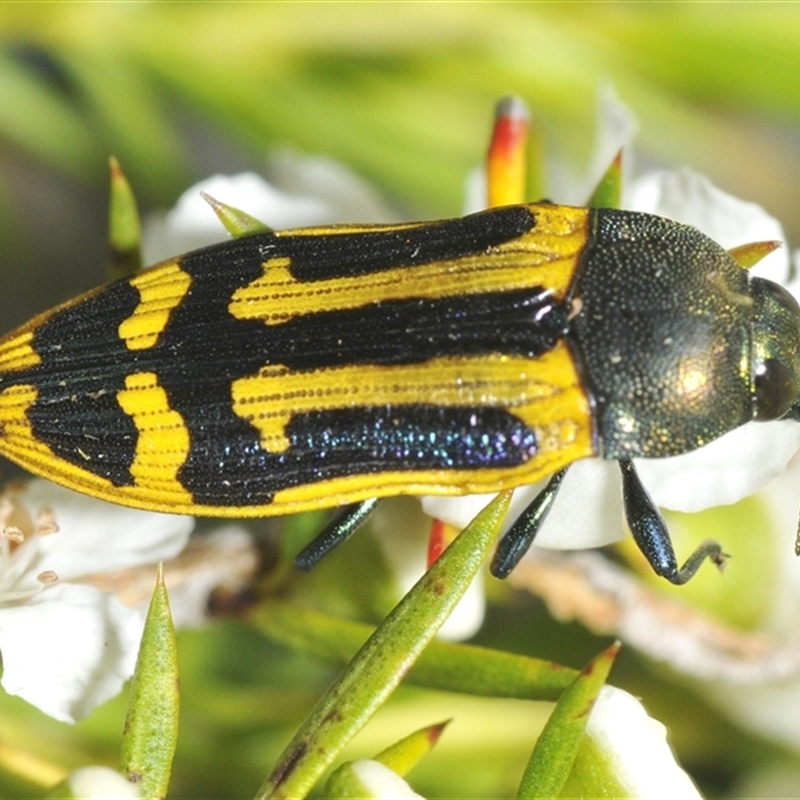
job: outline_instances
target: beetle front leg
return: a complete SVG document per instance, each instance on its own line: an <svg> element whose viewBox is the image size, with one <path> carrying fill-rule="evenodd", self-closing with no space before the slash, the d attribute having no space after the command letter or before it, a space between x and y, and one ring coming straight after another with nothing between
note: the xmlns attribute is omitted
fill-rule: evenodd
<svg viewBox="0 0 800 800"><path fill-rule="evenodd" d="M631 461L627 460L619 460L623 481L623 499L627 523L638 546L656 573L676 585L684 584L693 577L704 560L708 558L722 570L726 557L717 541L707 539L692 553L683 566L679 568L675 552L670 539L666 523L637 475Z"/></svg>
<svg viewBox="0 0 800 800"><path fill-rule="evenodd" d="M350 504L344 507L336 518L326 526L315 537L294 559L296 566L303 571L308 572L333 550L346 541L361 527L377 506L378 502L377 498L370 498L366 500Z"/></svg>

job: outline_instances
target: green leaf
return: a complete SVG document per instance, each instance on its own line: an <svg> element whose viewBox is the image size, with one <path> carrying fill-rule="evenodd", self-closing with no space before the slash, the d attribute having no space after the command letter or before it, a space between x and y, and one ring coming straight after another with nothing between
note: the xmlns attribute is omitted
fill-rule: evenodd
<svg viewBox="0 0 800 800"><path fill-rule="evenodd" d="M620 150L593 191L586 206L594 208L620 208L622 185L622 151Z"/></svg>
<svg viewBox="0 0 800 800"><path fill-rule="evenodd" d="M281 756L273 772L263 784L256 797L303 798L342 748L362 727L394 690L465 592L487 555L499 531L510 501L511 492L502 492L472 521L381 624L322 698Z"/></svg>
<svg viewBox="0 0 800 800"><path fill-rule="evenodd" d="M577 675L575 670L551 662L468 644L444 642L433 640L408 672L406 682L430 688L481 696L544 700L556 701ZM265 636L293 650L315 656L337 664L345 664L374 631L374 627L287 603L269 602L255 608L250 620Z"/></svg>
<svg viewBox="0 0 800 800"><path fill-rule="evenodd" d="M374 759L387 767L400 776L405 776L426 755L432 750L449 721L439 723L422 728L405 737L376 755Z"/></svg>
<svg viewBox="0 0 800 800"><path fill-rule="evenodd" d="M200 195L211 207L228 232L235 238L240 238L260 233L268 232L272 229L244 211L224 203L201 190Z"/></svg>
<svg viewBox="0 0 800 800"><path fill-rule="evenodd" d="M606 680L620 646L618 642L604 651L589 663L575 679L572 685L565 691L540 735L524 773L517 796L525 799L558 797L569 775L583 739L588 718L596 699Z"/></svg>
<svg viewBox="0 0 800 800"><path fill-rule="evenodd" d="M110 270L113 278L128 277L140 270L142 266L141 249L141 227L138 209L134 193L116 158L110 157L110 168L109 239L111 254Z"/></svg>
<svg viewBox="0 0 800 800"><path fill-rule="evenodd" d="M148 612L137 662L130 690L130 698L123 737L121 760L121 772L131 781L140 785L144 798L161 798L166 796L177 739L179 707L179 680L176 639L161 565L159 566L156 585Z"/></svg>

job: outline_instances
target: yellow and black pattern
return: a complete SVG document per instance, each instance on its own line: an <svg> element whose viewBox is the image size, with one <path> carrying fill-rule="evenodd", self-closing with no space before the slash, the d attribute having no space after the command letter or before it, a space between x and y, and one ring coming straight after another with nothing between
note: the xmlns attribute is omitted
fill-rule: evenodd
<svg viewBox="0 0 800 800"><path fill-rule="evenodd" d="M281 513L397 493L488 491L533 480L596 451L589 399L565 337L575 308L571 294L590 233L592 211L544 205L503 208L455 220L402 226L336 227L261 234L192 253L93 292L43 315L0 341L0 452L30 470L90 494L126 504L160 510L236 516Z"/></svg>

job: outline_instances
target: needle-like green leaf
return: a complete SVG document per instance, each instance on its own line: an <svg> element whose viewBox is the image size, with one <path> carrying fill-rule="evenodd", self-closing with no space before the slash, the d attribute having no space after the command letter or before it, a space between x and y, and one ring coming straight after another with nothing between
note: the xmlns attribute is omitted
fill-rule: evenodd
<svg viewBox="0 0 800 800"><path fill-rule="evenodd" d="M376 630L322 698L285 750L273 772L260 789L257 798L303 798L342 748L369 719L394 690L460 599L483 562L498 534L512 494L505 491L496 497L457 538Z"/></svg>
<svg viewBox="0 0 800 800"><path fill-rule="evenodd" d="M130 698L123 737L121 760L121 771L131 781L140 785L143 797L155 799L166 797L177 739L179 707L179 681L176 640L162 570L159 566L156 586L148 612L136 667L130 689Z"/></svg>

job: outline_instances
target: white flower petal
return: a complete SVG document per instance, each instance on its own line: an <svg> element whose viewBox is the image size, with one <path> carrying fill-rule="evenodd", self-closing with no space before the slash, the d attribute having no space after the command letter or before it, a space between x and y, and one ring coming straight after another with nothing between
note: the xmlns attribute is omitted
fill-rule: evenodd
<svg viewBox="0 0 800 800"><path fill-rule="evenodd" d="M661 459L636 459L637 471L657 505L675 510L691 512L714 506L734 503L760 489L782 472L800 445L800 425L793 421L775 421L771 422L751 422L734 430L703 447L684 455Z"/></svg>
<svg viewBox="0 0 800 800"><path fill-rule="evenodd" d="M441 496L421 496L421 502L424 513L432 517L443 521L457 528L462 529L489 503L494 495L490 494L482 494L455 497Z"/></svg>
<svg viewBox="0 0 800 800"><path fill-rule="evenodd" d="M704 176L686 167L680 169L650 172L635 180L626 196L626 203L630 209L656 214L697 228L726 249L753 242L771 240L786 241L781 224L756 204L738 199L715 186ZM786 248L780 248L764 258L753 270L753 274L779 282L786 281L789 273L789 254Z"/></svg>
<svg viewBox="0 0 800 800"><path fill-rule="evenodd" d="M364 797L380 800L399 800L421 798L401 777L380 762L373 760L363 759L352 762L350 766L356 778L365 792Z"/></svg>
<svg viewBox="0 0 800 800"><path fill-rule="evenodd" d="M19 696L59 721L72 722L85 716L96 706L117 694L134 669L143 623L143 615L122 605L113 595L105 594L87 586L62 584L49 587L25 603L0 609L0 649L3 665L2 686L10 694Z"/></svg>
<svg viewBox="0 0 800 800"><path fill-rule="evenodd" d="M563 481L554 504L535 541L535 546L553 549L575 549L601 547L621 539L624 533L621 482L619 468L616 462L599 459L586 459L573 463ZM521 499L528 502L535 494L529 490L524 490Z"/></svg>
<svg viewBox="0 0 800 800"><path fill-rule="evenodd" d="M666 741L666 730L662 724L648 715L640 703L628 693L606 685L598 697L587 724L587 732L616 767L618 780L626 789L626 796L632 798L646 798L650 800L676 800L702 797L688 776L677 763Z"/></svg>
<svg viewBox="0 0 800 800"><path fill-rule="evenodd" d="M371 184L350 168L327 156L306 154L289 147L275 147L268 153L266 161L267 178L278 189L291 195L315 199L324 203L326 208L325 216L312 223L308 223L287 218L285 225L292 227L308 224L373 223L400 221L396 212L386 204L380 194ZM275 229L281 226L268 218L263 221Z"/></svg>
<svg viewBox="0 0 800 800"><path fill-rule="evenodd" d="M623 535L623 512L618 464L598 459L586 459L573 463L563 481L554 504L535 541L536 546L554 549L574 549L600 547L620 539ZM492 494L458 497L426 496L422 498L422 507L426 514L462 529L492 499ZM516 490L503 527L504 533L546 485L546 480Z"/></svg>
<svg viewBox="0 0 800 800"><path fill-rule="evenodd" d="M485 579L483 572L479 572L470 584L466 591L453 610L437 632L437 639L456 642L469 639L479 631L484 621L486 609L486 603L484 583Z"/></svg>
<svg viewBox="0 0 800 800"><path fill-rule="evenodd" d="M794 250L790 258L791 264L791 274L788 280L783 281L783 285L800 303L800 250ZM761 277L770 277L766 275Z"/></svg>
<svg viewBox="0 0 800 800"><path fill-rule="evenodd" d="M585 204L605 174L620 151L631 144L638 131L638 121L631 108L621 101L612 85L608 84L601 88L598 107L595 139L592 158L586 179L578 189L579 194L575 198L576 204ZM631 154L627 153L622 163L623 172L626 176L631 168ZM623 186L627 185L627 180L623 179Z"/></svg>
<svg viewBox="0 0 800 800"><path fill-rule="evenodd" d="M427 570L427 547L430 537L431 519L418 511L420 507L409 498L392 498L384 501L379 513L374 516L373 525L387 561L396 580L400 596L405 595L417 582ZM437 634L438 638L453 641L459 641L470 638L479 630L484 620L486 603L483 585L485 576L478 574Z"/></svg>
<svg viewBox="0 0 800 800"><path fill-rule="evenodd" d="M486 169L484 165L478 165L469 171L464 183L464 202L462 208L463 214L470 214L486 209L488 190Z"/></svg>
<svg viewBox="0 0 800 800"><path fill-rule="evenodd" d="M71 797L83 800L122 800L142 798L140 787L132 783L119 773L107 767L101 766L90 766L78 769L69 775L64 784Z"/></svg>
<svg viewBox="0 0 800 800"><path fill-rule="evenodd" d="M43 480L37 479L29 482L20 497L34 517L40 509L47 508L51 510L59 527L58 533L39 537L41 552L39 563L42 569L54 570L61 581L74 579L93 574L166 560L174 557L184 548L194 525L193 517L140 511L93 499Z"/></svg>

